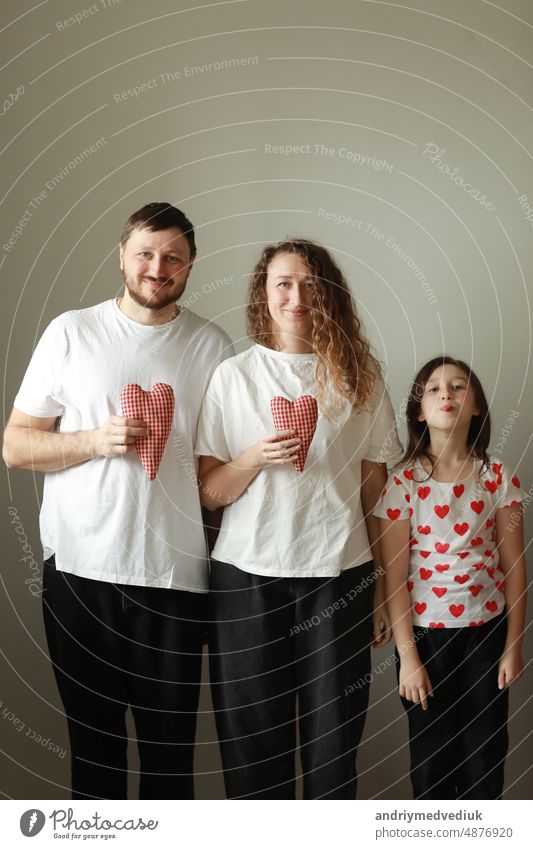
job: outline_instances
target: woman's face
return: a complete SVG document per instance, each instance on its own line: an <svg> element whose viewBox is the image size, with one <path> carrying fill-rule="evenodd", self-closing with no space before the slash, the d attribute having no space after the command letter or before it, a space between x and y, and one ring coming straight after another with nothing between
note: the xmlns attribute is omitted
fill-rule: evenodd
<svg viewBox="0 0 533 849"><path fill-rule="evenodd" d="M310 342L312 337L314 293L315 285L313 277L307 265L299 255L294 253L278 253L272 260L267 269L266 290L267 305L273 324L273 332L292 336Z"/></svg>

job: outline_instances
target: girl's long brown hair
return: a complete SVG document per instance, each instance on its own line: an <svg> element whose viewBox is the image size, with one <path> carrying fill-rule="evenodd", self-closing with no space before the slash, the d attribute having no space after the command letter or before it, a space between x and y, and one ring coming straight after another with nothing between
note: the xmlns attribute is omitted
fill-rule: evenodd
<svg viewBox="0 0 533 849"><path fill-rule="evenodd" d="M355 302L343 274L327 250L314 242L302 239L283 241L265 248L253 271L249 286L247 312L248 334L257 344L276 349L275 337L272 332L272 319L268 309L266 293L266 280L269 265L275 256L282 253L298 254L309 268L314 281L312 347L317 356L316 374L319 404L325 400L328 383L339 395L348 399L356 412L369 406L376 377L381 376L381 369L377 360L372 354L357 314Z"/></svg>
<svg viewBox="0 0 533 849"><path fill-rule="evenodd" d="M406 420L408 435L408 444L404 455L397 465L412 464L417 458L424 456L431 465L430 478L435 466L435 458L429 453L430 435L427 423L418 419L421 408L421 403L426 384L434 371L441 366L449 364L455 366L464 373L474 393L475 402L480 414L472 417L467 438L467 445L472 456L482 460L481 472L489 463L487 451L490 441L491 429L490 414L486 397L479 379L466 362L445 355L441 355L430 360L420 369L413 382L406 407Z"/></svg>

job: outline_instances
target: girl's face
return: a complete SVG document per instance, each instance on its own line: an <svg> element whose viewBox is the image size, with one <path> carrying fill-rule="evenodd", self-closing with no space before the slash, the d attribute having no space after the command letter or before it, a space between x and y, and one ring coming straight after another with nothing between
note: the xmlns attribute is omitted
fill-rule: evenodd
<svg viewBox="0 0 533 849"><path fill-rule="evenodd" d="M449 432L465 429L467 433L473 416L479 414L474 393L467 375L456 366L451 364L446 364L437 368L430 376L425 385L420 408L419 421L425 421L429 427Z"/></svg>
<svg viewBox="0 0 533 849"><path fill-rule="evenodd" d="M268 310L272 319L274 333L283 333L310 342L312 337L314 292L315 286L313 277L307 265L299 255L294 253L279 253L273 257L268 267L266 282L266 294Z"/></svg>

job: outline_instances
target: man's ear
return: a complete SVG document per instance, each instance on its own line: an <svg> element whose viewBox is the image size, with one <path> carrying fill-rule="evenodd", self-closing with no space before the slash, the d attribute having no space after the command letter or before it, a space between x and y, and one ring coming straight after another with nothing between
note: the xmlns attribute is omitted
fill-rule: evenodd
<svg viewBox="0 0 533 849"><path fill-rule="evenodd" d="M122 245L120 245L119 250L119 266L121 271L123 271L123 265L124 249Z"/></svg>

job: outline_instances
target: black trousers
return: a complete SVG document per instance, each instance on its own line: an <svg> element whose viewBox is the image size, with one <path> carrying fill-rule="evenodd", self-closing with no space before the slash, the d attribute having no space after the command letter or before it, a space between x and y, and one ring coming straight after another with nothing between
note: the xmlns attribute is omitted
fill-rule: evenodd
<svg viewBox="0 0 533 849"><path fill-rule="evenodd" d="M424 629L415 627L414 632L420 658L426 667L433 687L434 697L428 697L428 710L402 699L408 717L411 761L411 777L415 799L500 799L503 791L505 759L508 747L508 689L499 690L497 681L499 660L505 644L507 622L504 613L483 625L465 628Z"/></svg>
<svg viewBox="0 0 533 849"><path fill-rule="evenodd" d="M356 790L356 751L362 735L368 703L373 586L371 562L344 572L337 578L276 579L251 574L230 565L212 560L209 635L211 684L228 798L288 799L295 798L295 762L297 701L305 799L354 799Z"/></svg>
<svg viewBox="0 0 533 849"><path fill-rule="evenodd" d="M175 590L113 584L75 576L55 569L53 558L44 565L43 613L50 655L68 723L72 762L72 798L122 799L127 797L127 737L125 719L126 709L130 706L135 720L140 760L140 799L189 799L194 797L193 778L193 755L206 613L207 595Z"/></svg>

